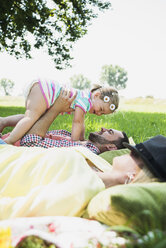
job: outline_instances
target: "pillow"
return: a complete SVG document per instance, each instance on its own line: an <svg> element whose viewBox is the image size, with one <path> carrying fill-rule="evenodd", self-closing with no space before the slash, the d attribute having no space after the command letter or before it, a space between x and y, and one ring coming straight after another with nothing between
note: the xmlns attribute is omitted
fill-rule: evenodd
<svg viewBox="0 0 166 248"><path fill-rule="evenodd" d="M97 220L103 223L111 226L116 225L126 225L130 227L135 227L141 231L145 230L149 226L156 228L166 228L166 210L166 183L154 182L152 183L138 183L127 185L120 185L109 188L97 194L90 202L87 209L88 218Z"/></svg>
<svg viewBox="0 0 166 248"><path fill-rule="evenodd" d="M104 152L99 155L100 156L103 158L112 165L113 159L115 157L130 153L130 150L126 148L126 149L115 150L109 151Z"/></svg>

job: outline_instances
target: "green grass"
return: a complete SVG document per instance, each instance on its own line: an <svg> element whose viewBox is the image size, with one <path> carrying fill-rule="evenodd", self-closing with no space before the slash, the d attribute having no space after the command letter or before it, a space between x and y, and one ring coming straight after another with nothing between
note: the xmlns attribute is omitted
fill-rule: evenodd
<svg viewBox="0 0 166 248"><path fill-rule="evenodd" d="M133 137L134 141L137 143L144 141L153 136L160 134L166 136L166 117L164 113L152 113L125 111L120 111L114 114L105 116L99 116L87 114L85 118L85 126L86 131L85 136L88 137L89 132L97 131L102 127L111 128L127 132L127 135ZM57 118L51 126L50 129L65 129L71 132L72 124L72 115L61 115L57 117ZM5 107L1 106L0 109L0 116L5 116L17 114L24 113L25 109L24 107ZM8 132L12 130L12 128L5 128L3 132L4 133Z"/></svg>
<svg viewBox="0 0 166 248"><path fill-rule="evenodd" d="M104 116L99 116L87 114L85 117L85 123L86 131L85 135L87 139L89 133L98 130L102 127L111 128L127 132L127 135L133 137L134 141L137 143L144 141L153 136L160 134L166 136L166 115L165 117L166 109L166 100L157 99L149 98L143 98L139 97L141 98L129 99L127 100L121 97L119 109L115 114ZM5 116L23 113L25 112L24 103L24 97L14 97L8 96L6 97L0 97L0 116ZM54 122L49 129L65 129L71 132L72 124L72 115L60 115ZM5 128L4 133L8 132L12 130L12 128Z"/></svg>
<svg viewBox="0 0 166 248"><path fill-rule="evenodd" d="M166 136L166 128L165 130L166 121L165 114L161 113L150 113L132 112L128 112L120 111L115 114L107 116L98 117L98 116L87 115L85 123L86 123L86 132L98 130L101 127L111 128L119 130L124 131L126 132L128 136L132 136L135 142L140 142L144 141L149 138L156 135L161 134Z"/></svg>
<svg viewBox="0 0 166 248"><path fill-rule="evenodd" d="M160 134L166 136L166 101L154 101L154 99L145 99L147 100L141 98L129 101L123 101L118 111L114 114L100 117L93 115L88 114L85 116L86 138L88 137L89 132L97 131L102 127L111 128L121 130L126 132L128 136L132 136L136 143L142 142L153 136ZM132 248L142 247L149 248L154 247L158 248L162 248L166 247L165 232L159 231L154 230L154 236L150 233L144 236L139 235L131 237L131 242L125 247ZM23 113L25 112L24 104L23 99L9 98L0 98L0 116L5 116ZM72 115L59 115L52 125L51 125L50 129L65 129L71 132L72 124ZM12 130L12 128L5 128L3 132L4 134Z"/></svg>

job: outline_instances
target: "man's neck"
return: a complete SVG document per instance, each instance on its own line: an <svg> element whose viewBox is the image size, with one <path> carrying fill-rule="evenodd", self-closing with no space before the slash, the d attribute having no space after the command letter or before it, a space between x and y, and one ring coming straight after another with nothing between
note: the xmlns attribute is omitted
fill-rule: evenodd
<svg viewBox="0 0 166 248"><path fill-rule="evenodd" d="M101 153L101 149L99 148L101 148L99 144L95 142L93 142L89 140L87 140L87 143L90 143L97 147L99 151L99 155Z"/></svg>
<svg viewBox="0 0 166 248"><path fill-rule="evenodd" d="M86 141L78 141L79 143L83 145L88 147L88 144L92 144L93 145L97 148L98 152L99 155L101 152L98 144L96 144L96 143L89 140L84 140Z"/></svg>
<svg viewBox="0 0 166 248"><path fill-rule="evenodd" d="M77 142L83 145L85 145L89 142L91 141L86 140L82 141L79 141ZM91 143L92 143L93 142L91 142Z"/></svg>

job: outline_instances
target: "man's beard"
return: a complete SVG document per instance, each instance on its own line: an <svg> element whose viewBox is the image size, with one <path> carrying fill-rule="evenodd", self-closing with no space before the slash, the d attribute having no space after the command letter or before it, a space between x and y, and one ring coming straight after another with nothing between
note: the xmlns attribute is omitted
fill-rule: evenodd
<svg viewBox="0 0 166 248"><path fill-rule="evenodd" d="M96 133L90 133L89 136L89 140L94 143L105 144L110 144L110 141L109 141L103 137Z"/></svg>

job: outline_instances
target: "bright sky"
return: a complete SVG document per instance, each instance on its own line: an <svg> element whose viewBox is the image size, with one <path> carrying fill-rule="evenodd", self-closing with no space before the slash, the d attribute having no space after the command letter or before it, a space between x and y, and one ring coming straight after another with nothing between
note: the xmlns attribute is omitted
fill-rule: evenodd
<svg viewBox="0 0 166 248"><path fill-rule="evenodd" d="M0 78L7 78L13 80L16 85L15 95L21 92L25 84L37 77L48 77L65 83L69 82L69 78L75 74L83 74L94 83L98 83L100 76L102 66L106 64L118 65L126 70L128 74L127 88L120 93L128 98L132 97L152 95L158 98L166 98L165 88L166 80L166 13L166 0L111 0L113 10L107 11L98 18L94 20L92 25L88 28L88 34L77 42L74 47L73 52L74 59L72 62L72 68L62 71L57 71L51 58L41 51L35 52L33 60L18 60L6 54L0 54Z"/></svg>

